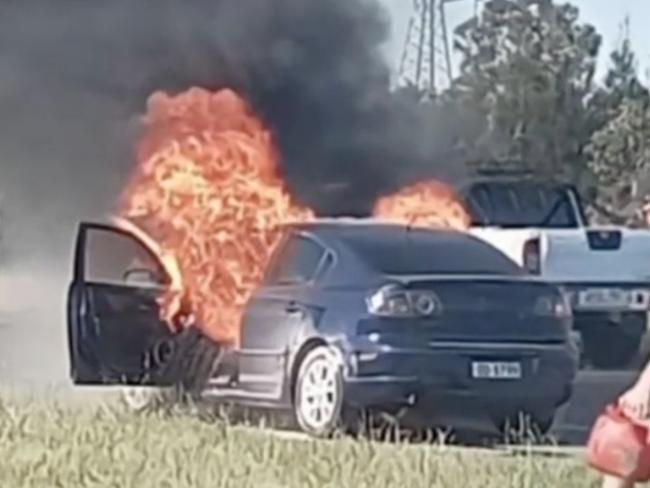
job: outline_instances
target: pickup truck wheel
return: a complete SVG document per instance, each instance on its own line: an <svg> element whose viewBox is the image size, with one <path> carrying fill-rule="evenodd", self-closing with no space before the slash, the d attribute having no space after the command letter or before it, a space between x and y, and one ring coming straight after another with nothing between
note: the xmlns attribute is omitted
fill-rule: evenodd
<svg viewBox="0 0 650 488"><path fill-rule="evenodd" d="M582 336L584 343L584 349L585 359L597 369L612 369L625 368L634 363L640 352L642 340L646 330L645 315L639 317L635 314L624 318L622 324L593 323L593 327L585 326L582 332Z"/></svg>

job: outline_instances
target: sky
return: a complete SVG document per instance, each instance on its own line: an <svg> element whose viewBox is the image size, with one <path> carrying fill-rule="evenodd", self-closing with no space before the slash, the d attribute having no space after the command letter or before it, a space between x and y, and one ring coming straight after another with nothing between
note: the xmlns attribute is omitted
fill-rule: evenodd
<svg viewBox="0 0 650 488"><path fill-rule="evenodd" d="M616 45L621 36L621 26L627 14L630 18L630 29L632 44L639 62L640 76L645 80L649 80L650 76L647 72L650 67L650 34L647 27L647 19L650 19L650 0L571 0L571 3L579 8L582 21L592 24L603 37L603 41L599 63L599 73L607 68L608 54ZM389 13L392 23L391 41L385 46L385 51L392 66L397 70L403 48L409 19L412 13L412 0L380 0ZM458 0L446 5L450 34L454 26L468 18L473 14L475 6L475 0Z"/></svg>

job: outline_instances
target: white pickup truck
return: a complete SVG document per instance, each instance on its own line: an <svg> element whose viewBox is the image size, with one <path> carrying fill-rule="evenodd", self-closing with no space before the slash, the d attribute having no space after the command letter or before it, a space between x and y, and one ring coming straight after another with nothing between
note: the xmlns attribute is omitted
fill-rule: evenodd
<svg viewBox="0 0 650 488"><path fill-rule="evenodd" d="M473 219L471 233L492 244L532 273L563 288L572 305L574 313L574 328L581 338L585 362L597 368L615 368L626 367L637 360L647 328L647 316L650 305L650 231L615 227L589 227L579 195L574 188L566 185L548 184L524 177L503 175L478 178L460 187L459 192Z"/></svg>

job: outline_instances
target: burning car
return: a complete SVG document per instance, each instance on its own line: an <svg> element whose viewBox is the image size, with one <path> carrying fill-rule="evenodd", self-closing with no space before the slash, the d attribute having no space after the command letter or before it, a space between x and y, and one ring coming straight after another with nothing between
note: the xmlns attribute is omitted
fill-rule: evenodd
<svg viewBox="0 0 650 488"><path fill-rule="evenodd" d="M192 320L166 320L160 306L180 286L177 271L154 242L127 221L115 220L106 224L84 223L80 224L68 304L68 316L71 374L74 384L167 386L181 383L196 389L204 399L228 400L239 404L292 410L301 429L315 436L327 436L361 412L383 412L399 417L405 426L450 426L460 429L500 430L511 418L528 413L542 431L550 429L556 410L569 399L578 364L578 353L569 335L572 324L571 308L558 288L529 275L511 259L484 241L462 232L417 228L376 220L316 219L284 226L262 281L244 307L238 344L227 347L203 335ZM181 307L176 317L190 317Z"/></svg>

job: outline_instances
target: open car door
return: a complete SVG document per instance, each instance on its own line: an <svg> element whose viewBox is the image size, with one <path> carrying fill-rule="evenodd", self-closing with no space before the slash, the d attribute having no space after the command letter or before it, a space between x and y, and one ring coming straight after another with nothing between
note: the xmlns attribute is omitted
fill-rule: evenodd
<svg viewBox="0 0 650 488"><path fill-rule="evenodd" d="M170 385L171 381L164 370L165 361L173 352L173 333L160 317L158 299L168 288L171 280L155 252L139 238L129 231L110 225L82 223L79 228L75 253L73 278L68 295L68 332L71 375L73 382L78 385L120 384L127 385Z"/></svg>

